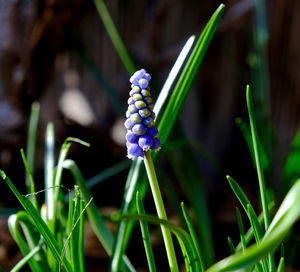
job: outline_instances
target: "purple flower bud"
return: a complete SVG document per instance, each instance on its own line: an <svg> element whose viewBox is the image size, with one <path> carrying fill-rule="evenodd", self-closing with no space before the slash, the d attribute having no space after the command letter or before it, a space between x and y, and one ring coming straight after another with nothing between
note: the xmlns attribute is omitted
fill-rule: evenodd
<svg viewBox="0 0 300 272"><path fill-rule="evenodd" d="M129 130L126 135L126 140L130 143L136 143L137 145L139 137L139 136L134 133L133 132Z"/></svg>
<svg viewBox="0 0 300 272"><path fill-rule="evenodd" d="M136 123L141 123L142 121L142 119L138 113L135 113L131 114L130 118L131 122L135 124Z"/></svg>
<svg viewBox="0 0 300 272"><path fill-rule="evenodd" d="M142 100L143 99L142 95L137 93L138 94L134 94L132 97L134 101Z"/></svg>
<svg viewBox="0 0 300 272"><path fill-rule="evenodd" d="M141 147L137 144L130 144L129 142L127 149L127 157L130 159L135 159L137 157L143 157L143 152Z"/></svg>
<svg viewBox="0 0 300 272"><path fill-rule="evenodd" d="M151 80L151 78L150 74L146 73L145 72L144 77L145 79L149 81Z"/></svg>
<svg viewBox="0 0 300 272"><path fill-rule="evenodd" d="M129 97L128 101L128 105L135 103L134 102L133 98L131 97Z"/></svg>
<svg viewBox="0 0 300 272"><path fill-rule="evenodd" d="M151 114L150 110L146 108L139 110L139 114L142 118L146 118L150 116Z"/></svg>
<svg viewBox="0 0 300 272"><path fill-rule="evenodd" d="M148 86L148 80L147 80L143 78L139 80L138 83L141 89L146 89Z"/></svg>
<svg viewBox="0 0 300 272"><path fill-rule="evenodd" d="M149 117L143 120L145 121L143 121L144 125L148 128L152 128L150 127L154 126L154 120L150 117Z"/></svg>
<svg viewBox="0 0 300 272"><path fill-rule="evenodd" d="M146 129L144 125L140 124L137 124L132 127L132 132L136 133L135 134L140 136L141 135L142 135L146 133Z"/></svg>
<svg viewBox="0 0 300 272"><path fill-rule="evenodd" d="M134 124L130 119L129 117L125 122L124 124L126 128L126 129L130 130L133 126Z"/></svg>
<svg viewBox="0 0 300 272"><path fill-rule="evenodd" d="M138 142L139 146L144 150L142 151L149 151L153 144L153 141L150 136L146 135L142 135L141 137L140 135Z"/></svg>
<svg viewBox="0 0 300 272"><path fill-rule="evenodd" d="M145 89L143 89L142 88L141 93L145 98L150 96L151 95L149 90Z"/></svg>
<svg viewBox="0 0 300 272"><path fill-rule="evenodd" d="M136 102L135 101L135 106L137 109L141 109L146 107L147 106L145 102L141 100L140 100Z"/></svg>
<svg viewBox="0 0 300 272"><path fill-rule="evenodd" d="M151 149L155 151L159 151L161 149L160 142L158 138L154 138L153 141L153 146L152 144Z"/></svg>
<svg viewBox="0 0 300 272"><path fill-rule="evenodd" d="M147 134L152 138L156 137L158 135L158 131L156 127L154 126L153 126L147 130Z"/></svg>

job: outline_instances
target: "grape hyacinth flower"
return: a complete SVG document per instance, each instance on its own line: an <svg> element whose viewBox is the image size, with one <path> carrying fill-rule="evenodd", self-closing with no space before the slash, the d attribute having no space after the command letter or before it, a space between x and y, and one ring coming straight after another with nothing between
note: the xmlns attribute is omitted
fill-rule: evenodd
<svg viewBox="0 0 300 272"><path fill-rule="evenodd" d="M157 128L154 126L155 114L153 111L153 105L151 96L150 92L149 83L151 76L143 69L142 69L135 72L130 79L131 84L131 90L129 94L130 96L128 100L128 109L126 113L126 117L125 126L127 130L126 138L127 156L130 159L134 159L138 157L144 157L144 152L148 151L151 149L157 151L160 149L160 142L158 138L157 139L158 132Z"/></svg>
<svg viewBox="0 0 300 272"><path fill-rule="evenodd" d="M153 105L150 93L149 82L151 77L143 68L134 73L130 79L131 87L130 96L128 100L128 109L126 113L126 117L125 126L127 130L126 139L127 157L132 160L138 157L144 158L144 163L155 204L158 216L161 220L167 220L167 217L162 198L156 174L150 152L150 150L158 151L160 148L160 142L157 137L158 131L154 124L155 114L153 111ZM168 259L171 272L177 272L179 271L175 252L170 230L163 225L161 225L162 234L164 240Z"/></svg>

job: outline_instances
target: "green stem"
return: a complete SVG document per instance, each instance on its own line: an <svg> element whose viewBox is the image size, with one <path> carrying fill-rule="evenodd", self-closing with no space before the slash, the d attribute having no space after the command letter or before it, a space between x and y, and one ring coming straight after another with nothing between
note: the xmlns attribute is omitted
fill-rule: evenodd
<svg viewBox="0 0 300 272"><path fill-rule="evenodd" d="M157 212L159 218L165 220L167 220L166 212L164 206L162 198L157 179L155 170L153 165L152 158L149 151L145 152L144 153L144 162L147 174L152 192ZM162 225L161 224L161 228L163 237L165 244L167 254L170 268L171 272L179 271L178 268L177 261L173 244L172 238L169 229Z"/></svg>
<svg viewBox="0 0 300 272"><path fill-rule="evenodd" d="M247 98L247 102L249 117L251 130L253 145L257 171L259 183L260 195L261 196L262 206L264 217L265 230L267 230L270 224L270 217L268 209L268 204L265 185L263 172L262 170L260 157L258 147L258 140L256 124L255 120L255 116L252 97L251 96L250 86L248 85L247 84L246 94Z"/></svg>

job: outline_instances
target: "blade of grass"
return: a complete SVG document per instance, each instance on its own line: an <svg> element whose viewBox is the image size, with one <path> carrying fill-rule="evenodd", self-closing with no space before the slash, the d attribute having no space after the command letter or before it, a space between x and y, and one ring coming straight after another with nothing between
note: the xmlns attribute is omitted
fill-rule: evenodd
<svg viewBox="0 0 300 272"><path fill-rule="evenodd" d="M34 173L35 155L36 142L38 123L39 118L40 106L38 102L34 102L31 107L31 111L30 116L28 133L27 140L26 153L26 157L28 164L28 169L29 167L31 173ZM25 174L26 178L26 184L27 192L30 193L34 193L36 192L32 191L33 188L31 182L32 181L27 171L26 172Z"/></svg>
<svg viewBox="0 0 300 272"><path fill-rule="evenodd" d="M300 176L300 170L299 166L300 162L300 128L299 128L292 142L291 148L283 169L283 174L281 183L280 188L280 197L283 198L283 197L291 186L294 184L295 180L299 178Z"/></svg>
<svg viewBox="0 0 300 272"><path fill-rule="evenodd" d="M80 215L79 228L78 246L79 264L79 270L80 272L84 272L85 271L84 252L84 215L81 215L85 208L85 202L82 200L80 200L80 212L79 217Z"/></svg>
<svg viewBox="0 0 300 272"><path fill-rule="evenodd" d="M46 131L45 147L44 164L45 174L44 172L45 178L45 188L52 188L54 185L54 181L53 176L55 160L55 144L54 127L53 123L48 123ZM53 218L54 212L54 204L55 206L53 190L46 190L45 193L45 201L47 210L46 217L47 220Z"/></svg>
<svg viewBox="0 0 300 272"><path fill-rule="evenodd" d="M79 189L77 185L75 185L75 190L74 188L75 194L74 213L74 215L72 219L72 234L71 239L73 242L73 249L72 247L73 254L72 252L73 260L73 270L76 271L80 272L79 253L79 225L78 223L75 227L75 224L80 217L81 212L83 212L80 209L80 194Z"/></svg>
<svg viewBox="0 0 300 272"><path fill-rule="evenodd" d="M263 232L259 224L258 219L253 208L249 203L247 206L247 208L249 217L251 225L254 231L254 235L257 242L258 243L260 243L263 236Z"/></svg>
<svg viewBox="0 0 300 272"><path fill-rule="evenodd" d="M172 86L182 66L186 59L187 55L188 55L193 44L195 40L195 36L193 35L188 39L177 58L165 82L161 90L156 102L153 110L156 114L156 118L159 118L163 108L163 106L166 102L170 92Z"/></svg>
<svg viewBox="0 0 300 272"><path fill-rule="evenodd" d="M64 141L64 142L61 148L57 165L54 178L54 193L53 191L54 197L54 208L53 213L54 211L53 218L53 232L55 236L55 237L62 236L64 231L64 229L59 227L58 223L60 223L64 218L66 222L67 221L64 211L64 206L65 204L64 199L62 193L60 189L61 185L61 181L63 168L63 163L67 156L69 150L71 146L72 142L75 142L88 147L90 145L89 144L77 138L69 137ZM62 238L57 241L62 241Z"/></svg>
<svg viewBox="0 0 300 272"><path fill-rule="evenodd" d="M23 211L21 211L16 214L10 216L8 220L8 225L11 235L18 245L19 248L23 255L26 256L37 246L39 245L40 235L35 229L35 227L28 215L28 214ZM31 258L27 259L28 263L30 267L33 271L50 271L50 269L47 263L46 258L43 251L39 251L37 258ZM24 235L20 233L19 225L20 225ZM23 235L26 236L26 243L23 238Z"/></svg>
<svg viewBox="0 0 300 272"><path fill-rule="evenodd" d="M245 242L246 246L249 244L252 239L254 235L253 229L251 226L245 235ZM263 224L263 219L264 221L263 214L262 212L258 217L258 221L260 226L264 225ZM269 202L269 211L271 211L275 206L275 204L273 200L270 204ZM236 249L239 250L243 247L242 246L241 242L237 245Z"/></svg>
<svg viewBox="0 0 300 272"><path fill-rule="evenodd" d="M251 225L254 231L254 235L256 240L256 242L258 245L261 241L263 234L262 230L260 226L256 215L252 206L248 204L247 207L250 220ZM268 266L268 264L265 258L262 258L263 270L263 271L267 272L269 271Z"/></svg>
<svg viewBox="0 0 300 272"><path fill-rule="evenodd" d="M266 188L265 186L264 177L261 165L261 156L258 147L258 140L256 124L255 117L253 102L251 94L250 86L248 84L246 89L247 105L251 130L251 131L253 146L255 157L256 167L258 176L260 193L264 218L265 230L267 230L270 223L270 216L268 210L268 204Z"/></svg>
<svg viewBox="0 0 300 272"><path fill-rule="evenodd" d="M202 258L200 247L200 246L197 239L196 233L194 229L189 215L183 202L181 202L181 206L183 215L190 234L192 240L197 253L197 257L198 257L201 268L201 271L203 272L205 271L204 262Z"/></svg>
<svg viewBox="0 0 300 272"><path fill-rule="evenodd" d="M228 257L222 260L211 267L206 272L217 272L244 269L257 262L263 257L275 250L282 241L294 223L297 221L300 216L300 198L298 197L300 193L300 178L290 190L281 205L269 227L262 240L260 244L256 245L252 245L243 252L240 251L235 254Z"/></svg>
<svg viewBox="0 0 300 272"><path fill-rule="evenodd" d="M90 205L86 209L89 220L94 231L97 237L101 243L108 255L111 255L113 244L113 237L103 220L94 201L91 201ZM86 201L84 202L89 202L92 196L89 190L86 185L86 183L78 167L74 161L68 159L63 162L63 168L70 170L74 178L75 183L79 186L82 197ZM123 259L126 267L126 271L135 271L135 270L126 256L124 256Z"/></svg>
<svg viewBox="0 0 300 272"><path fill-rule="evenodd" d="M202 59L209 44L214 34L221 17L225 6L222 3L212 16L202 33L181 75L173 93L168 104L164 114L158 126L161 134L160 140L162 145L164 145L170 133L170 131L179 113L179 111L185 99ZM121 209L121 213L132 211L135 209L135 201L133 201L136 191L140 191L141 199L143 199L148 187L144 172L140 170L141 160L138 159L133 163L126 182L124 197ZM114 244L112 262L114 262L116 269L118 269L120 261L124 253L129 240L130 234L133 228L133 222L120 222L117 229L116 239ZM159 153L154 153L153 159L155 163Z"/></svg>
<svg viewBox="0 0 300 272"><path fill-rule="evenodd" d="M284 272L284 267L285 263L284 265L285 261L283 257L281 257L277 270L277 272Z"/></svg>
<svg viewBox="0 0 300 272"><path fill-rule="evenodd" d="M192 150L188 146L182 150L174 151L168 154L168 158L172 166L173 170L179 181L182 190L187 197L190 206L195 213L195 218L196 226L198 233L198 238L201 242L200 247L204 262L204 266L213 263L214 258L214 252L212 238L210 219L203 184L201 180L195 160L193 160L193 154Z"/></svg>
<svg viewBox="0 0 300 272"><path fill-rule="evenodd" d="M161 132L160 137L161 142L165 143L172 128L189 91L191 85L195 77L197 71L202 61L207 48L210 43L213 36L214 36L215 32L224 10L225 6L221 4L212 16L199 38L191 55L180 77L164 113L164 118L162 118L158 126L158 130Z"/></svg>
<svg viewBox="0 0 300 272"><path fill-rule="evenodd" d="M136 70L135 66L122 40L117 30L105 4L103 0L94 0L97 10L108 33L116 50L120 57L123 64L126 69L128 74L132 75Z"/></svg>
<svg viewBox="0 0 300 272"><path fill-rule="evenodd" d="M235 252L235 248L231 238L228 236L227 239L230 251L231 254L234 254Z"/></svg>
<svg viewBox="0 0 300 272"><path fill-rule="evenodd" d="M32 173L29 167L26 159L25 154L23 149L21 149L21 155L26 172L28 177L29 177L30 183L30 188L32 199L33 206L38 210L39 210L39 206L37 200L35 192L35 184Z"/></svg>
<svg viewBox="0 0 300 272"><path fill-rule="evenodd" d="M47 226L44 221L38 213L38 212L27 198L23 198L16 188L12 183L10 180L2 170L0 170L0 173L1 177L6 183L10 188L15 195L18 200L23 207L30 216L34 223L37 229L43 237L46 244L48 246L52 253L58 263L61 262L63 267L65 271L69 272L73 271L71 266L67 259L64 257L61 261L60 253L61 255L61 248L57 242L55 238Z"/></svg>
<svg viewBox="0 0 300 272"><path fill-rule="evenodd" d="M156 268L152 250L151 244L149 231L147 223L143 221L140 221L140 226L142 234L143 241L146 255L149 269L150 272L155 272L156 270ZM141 200L139 194L139 192L138 191L136 197L137 205L136 203L137 209L137 211L139 215L144 215L145 213L145 211Z"/></svg>
<svg viewBox="0 0 300 272"><path fill-rule="evenodd" d="M201 271L199 261L196 256L197 256L196 248L195 248L193 243L191 239L187 233L181 228L173 224L166 220L160 219L156 216L151 215L147 214L145 215L129 214L125 214L121 215L117 214L111 218L114 221L126 220L135 221L144 221L150 224L159 225L163 225L171 231L176 237L181 247L184 258L186 265L186 271L196 272Z"/></svg>
<svg viewBox="0 0 300 272"><path fill-rule="evenodd" d="M75 201L71 196L70 194L69 203L68 220L68 237L72 235L73 224L74 212L74 207ZM68 244L69 242L68 246L69 252L68 250L68 255L70 262L70 263L74 269L74 264L73 247L73 239L69 239Z"/></svg>
<svg viewBox="0 0 300 272"><path fill-rule="evenodd" d="M228 175L226 177L233 191L240 202L246 213L248 216L248 210L247 206L251 204L249 200L246 195L242 189L234 179Z"/></svg>
<svg viewBox="0 0 300 272"><path fill-rule="evenodd" d="M242 133L249 149L251 154L254 167L256 167L254 150L253 147L253 143L250 128L248 124L240 118L236 118L235 122ZM265 151L261 143L258 138L258 146L259 152L261 155L261 159L262 169L267 172L270 166L270 163Z"/></svg>
<svg viewBox="0 0 300 272"><path fill-rule="evenodd" d="M243 252L246 248L245 234L244 230L243 221L241 215L241 214L238 208L236 208L237 221L240 234L240 236L242 248Z"/></svg>
<svg viewBox="0 0 300 272"><path fill-rule="evenodd" d="M9 271L12 272L16 272L21 271L26 264L42 249L42 244L39 244L34 248L24 257ZM39 271L44 271L44 270L36 268L31 267L32 271L38 272Z"/></svg>
<svg viewBox="0 0 300 272"><path fill-rule="evenodd" d="M251 92L250 87L251 86L247 85L246 90L246 96L248 112L250 124L252 139L255 158L257 174L258 176L260 196L261 200L262 208L264 216L264 220L265 230L267 230L270 223L270 215L268 209L268 205L267 192L265 184L263 170L261 164L261 153L259 149L258 144L259 140L258 140L256 123L255 116L254 107ZM275 271L275 266L274 255L273 257L270 253L269 258L270 271L273 272Z"/></svg>

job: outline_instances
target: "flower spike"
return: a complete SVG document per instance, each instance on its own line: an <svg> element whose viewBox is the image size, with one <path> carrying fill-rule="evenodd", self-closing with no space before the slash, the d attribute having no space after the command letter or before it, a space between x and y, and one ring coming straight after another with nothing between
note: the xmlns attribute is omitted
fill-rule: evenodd
<svg viewBox="0 0 300 272"><path fill-rule="evenodd" d="M143 69L137 71L131 76L130 80L131 86L131 90L129 93L130 96L128 100L128 109L126 113L126 117L125 126L127 130L126 138L127 154L128 159L134 159L138 157L144 157L144 152L148 151L151 149L157 151L160 149L160 142L157 137L158 131L154 125L155 115L153 111L153 107L152 100L150 92L149 83L151 76Z"/></svg>

